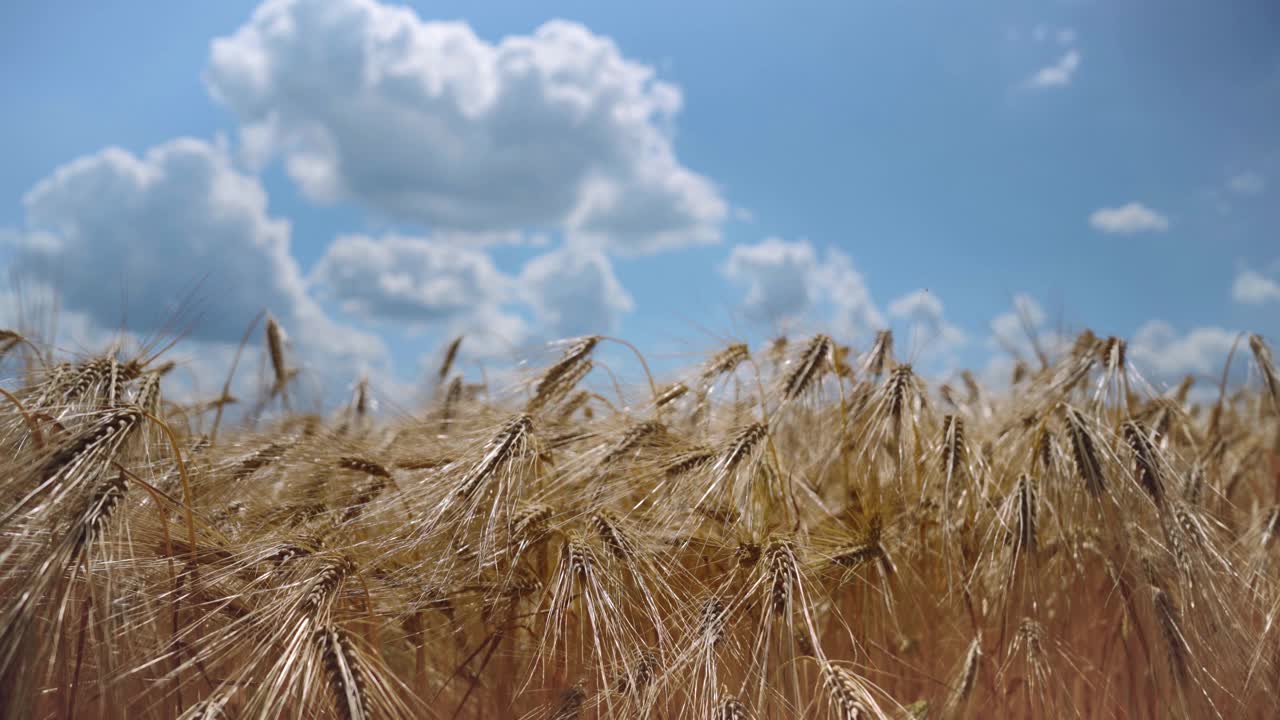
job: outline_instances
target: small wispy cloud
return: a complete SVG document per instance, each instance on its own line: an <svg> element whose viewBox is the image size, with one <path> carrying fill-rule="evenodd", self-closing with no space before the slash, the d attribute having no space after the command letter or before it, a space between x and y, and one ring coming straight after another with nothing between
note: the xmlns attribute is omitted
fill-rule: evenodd
<svg viewBox="0 0 1280 720"><path fill-rule="evenodd" d="M1261 194L1266 189L1266 182L1264 177L1258 173L1250 171L1237 174L1230 178L1228 182L1228 187L1234 192L1241 195L1254 196Z"/></svg>
<svg viewBox="0 0 1280 720"><path fill-rule="evenodd" d="M1082 60L1082 55L1077 46L1077 34L1075 28L1044 23L1038 23L1032 27L1027 37L1036 46L1048 49L1056 46L1061 53L1054 62L1040 68L1023 82L1024 87L1035 89L1045 89L1065 86L1070 84L1079 68ZM1015 40L1024 36L1018 32L1009 36Z"/></svg>
<svg viewBox="0 0 1280 720"><path fill-rule="evenodd" d="M1169 229L1170 223L1167 217L1156 211L1137 202L1132 202L1116 208L1100 208L1090 215L1089 222L1092 227L1102 232L1120 234L1132 234L1144 232L1163 232Z"/></svg>
<svg viewBox="0 0 1280 720"><path fill-rule="evenodd" d="M1073 45L1076 37L1075 29L1068 27L1057 27L1043 23L1039 23L1032 28L1031 35L1032 40L1038 43L1043 43L1051 40L1061 46L1068 46Z"/></svg>
<svg viewBox="0 0 1280 720"><path fill-rule="evenodd" d="M1044 88L1061 87L1070 84L1074 75L1078 69L1081 62L1081 55L1079 51L1073 48L1066 51L1054 64L1041 68L1027 81L1028 86L1035 88Z"/></svg>

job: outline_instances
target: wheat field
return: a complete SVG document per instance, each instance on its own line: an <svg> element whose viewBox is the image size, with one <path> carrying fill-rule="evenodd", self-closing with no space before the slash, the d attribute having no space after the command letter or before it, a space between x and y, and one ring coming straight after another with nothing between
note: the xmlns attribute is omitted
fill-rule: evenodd
<svg viewBox="0 0 1280 720"><path fill-rule="evenodd" d="M559 358L508 389L467 382L455 368L458 340L445 351L428 404L393 418L373 413L362 384L348 405L325 415L288 410L296 363L269 318L263 343L271 362L256 408L231 418L229 393L209 403L166 400L168 363L162 353L56 357L44 345L9 330L0 341L9 371L0 402L0 711L6 718L707 718L1272 718L1280 684L1280 544L1280 381L1266 340L1242 337L1234 363L1250 368L1244 383L1195 379L1158 390L1126 358L1124 340L1083 333L1061 353L1018 364L1006 385L982 388L969 372L930 382L897 358L887 331L866 348L849 348L826 335L725 346L684 371L618 388L596 357L612 338L583 337L557 344Z"/></svg>

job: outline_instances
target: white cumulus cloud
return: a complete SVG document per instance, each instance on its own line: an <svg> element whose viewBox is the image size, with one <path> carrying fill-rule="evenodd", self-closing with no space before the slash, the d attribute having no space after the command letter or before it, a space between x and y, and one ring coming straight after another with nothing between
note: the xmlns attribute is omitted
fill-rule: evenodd
<svg viewBox="0 0 1280 720"><path fill-rule="evenodd" d="M936 295L924 289L919 289L893 300L888 307L888 313L890 317L908 322L925 333L921 340L924 345L936 344L935 350L942 352L953 350L967 343L967 334L957 326L945 321L943 303Z"/></svg>
<svg viewBox="0 0 1280 720"><path fill-rule="evenodd" d="M748 320L770 323L783 323L796 319L809 310L819 292L815 279L817 272L817 253L808 241L788 242L778 238L769 238L755 245L738 245L733 248L724 269L727 278L746 286L746 294L741 304L741 310Z"/></svg>
<svg viewBox="0 0 1280 720"><path fill-rule="evenodd" d="M1200 327L1180 335L1170 323L1159 320L1152 320L1140 327L1130 341L1128 347L1128 354L1135 366L1143 373L1167 382L1174 382L1184 374L1210 375L1220 372L1238 333L1217 327Z"/></svg>
<svg viewBox="0 0 1280 720"><path fill-rule="evenodd" d="M311 279L318 291L338 301L345 312L371 320L396 322L418 326L471 314L479 308L501 304L510 295L510 280L497 270L489 256L484 252L430 239L391 235L378 240L364 235L343 235L333 242L312 273Z"/></svg>
<svg viewBox="0 0 1280 720"><path fill-rule="evenodd" d="M111 330L122 326L135 335L187 333L189 338L207 348L221 344L234 346L254 317L264 308L275 314L292 335L302 356L316 356L339 373L383 364L386 349L378 338L334 322L306 292L305 282L290 249L290 224L267 213L267 196L257 179L237 172L223 147L187 137L165 143L137 156L115 147L76 159L39 181L24 197L26 229L11 239L14 267L27 281L56 291L59 304L86 327Z"/></svg>
<svg viewBox="0 0 1280 720"><path fill-rule="evenodd" d="M749 321L782 325L794 324L805 319L825 318L831 329L845 337L855 337L885 327L884 317L875 306L863 277L847 254L830 247L820 262L819 254L808 240L788 241L777 238L767 238L759 243L736 245L721 270L729 280L747 289L741 307L744 315Z"/></svg>
<svg viewBox="0 0 1280 720"><path fill-rule="evenodd" d="M1166 216L1140 203L1132 202L1115 208L1101 208L1093 212L1089 218L1090 225L1101 232L1121 234L1132 234L1144 232L1165 232L1171 224Z"/></svg>
<svg viewBox="0 0 1280 720"><path fill-rule="evenodd" d="M376 238L360 235L339 236L316 266L310 279L318 293L339 303L343 310L366 320L403 326L412 329L440 329L467 336L466 349L474 357L492 357L517 351L534 341L616 331L622 315L634 309L634 301L618 280L608 257L598 249L568 245L530 259L516 276L501 272L486 252L428 238L393 235Z"/></svg>
<svg viewBox="0 0 1280 720"><path fill-rule="evenodd" d="M1022 361L1038 368L1041 357L1050 362L1068 350L1074 339L1062 330L1047 325L1048 316L1040 302L1028 293L1020 292L1013 296L1010 309L996 315L990 322L990 333L986 342L987 348L995 353L988 360L980 375L983 383L992 388L1000 388L1006 385L1017 362Z"/></svg>
<svg viewBox="0 0 1280 720"><path fill-rule="evenodd" d="M656 79L653 67L624 57L614 42L572 22L550 21L528 35L509 36L495 43L479 38L465 22L425 22L410 9L368 0L266 0L237 32L213 42L205 78L212 95L237 116L248 154L259 162L282 155L288 172L308 196L323 202L349 198L390 216L440 230L480 232L528 228L565 231L579 244L587 242L619 252L641 252L718 240L729 209L714 184L678 161L671 130L683 100L678 87Z"/></svg>
<svg viewBox="0 0 1280 720"><path fill-rule="evenodd" d="M1232 287L1232 297L1237 303L1258 305L1274 301L1280 301L1280 282L1254 270L1243 270L1237 274Z"/></svg>
<svg viewBox="0 0 1280 720"><path fill-rule="evenodd" d="M925 289L919 289L891 301L888 307L888 312L891 317L902 319L915 319L920 318L937 319L943 316L943 305L937 297Z"/></svg>
<svg viewBox="0 0 1280 720"><path fill-rule="evenodd" d="M634 308L634 301L615 276L611 263L603 253L590 249L567 246L532 259L523 268L518 279L522 296L532 308L541 330L555 338L613 332L617 327L621 316Z"/></svg>
<svg viewBox="0 0 1280 720"><path fill-rule="evenodd" d="M1046 319L1045 313L1039 302L1025 292L1014 295L1012 309L996 316L991 323L991 329L994 335L1001 343L1010 344L1018 342L1025 339L1028 331L1032 331L1040 327Z"/></svg>

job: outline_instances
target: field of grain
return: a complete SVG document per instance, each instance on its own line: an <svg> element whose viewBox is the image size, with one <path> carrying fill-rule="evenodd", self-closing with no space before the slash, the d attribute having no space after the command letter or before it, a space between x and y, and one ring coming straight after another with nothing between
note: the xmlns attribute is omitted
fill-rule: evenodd
<svg viewBox="0 0 1280 720"><path fill-rule="evenodd" d="M1018 366L1005 386L982 388L970 373L930 382L895 357L890 333L852 350L827 335L728 346L681 372L616 389L593 356L613 338L582 337L558 344L559 359L506 390L462 381L447 350L428 405L394 418L372 413L361 387L348 405L324 415L285 411L296 365L268 321L269 374L255 412L222 415L225 402L181 404L166 400L166 356L54 357L41 343L7 331L1 343L9 370L0 404L0 716L12 718L802 718L1233 718L1273 716L1280 685L1280 634L1274 627L1280 595L1280 380L1265 339L1242 337L1233 363L1249 369L1245 383L1191 382L1160 392L1127 361L1124 340L1083 333L1067 351Z"/></svg>

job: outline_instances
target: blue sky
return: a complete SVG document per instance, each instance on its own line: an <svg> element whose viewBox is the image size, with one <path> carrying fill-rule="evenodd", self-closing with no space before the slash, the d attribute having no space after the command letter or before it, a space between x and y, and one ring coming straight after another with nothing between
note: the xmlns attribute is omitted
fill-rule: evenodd
<svg viewBox="0 0 1280 720"><path fill-rule="evenodd" d="M217 358L261 305L282 318L298 346L327 367L408 380L446 335L466 331L472 360L495 364L519 359L547 339L574 332L613 332L653 352L659 364L688 361L729 336L761 341L776 332L827 329L861 347L877 327L894 327L900 348L941 374L958 365L991 368L1015 303L1038 318L1045 334L1084 327L1128 337L1156 381L1211 371L1240 329L1280 335L1280 11L1268 2L722 3L411 3L412 15L389 2L7 3L0 11L0 81L8 110L0 116L6 152L0 171L1 258L27 287L46 284L81 331L110 330L127 304L130 329L142 333L160 328L184 290L195 288L201 317L190 338Z"/></svg>

